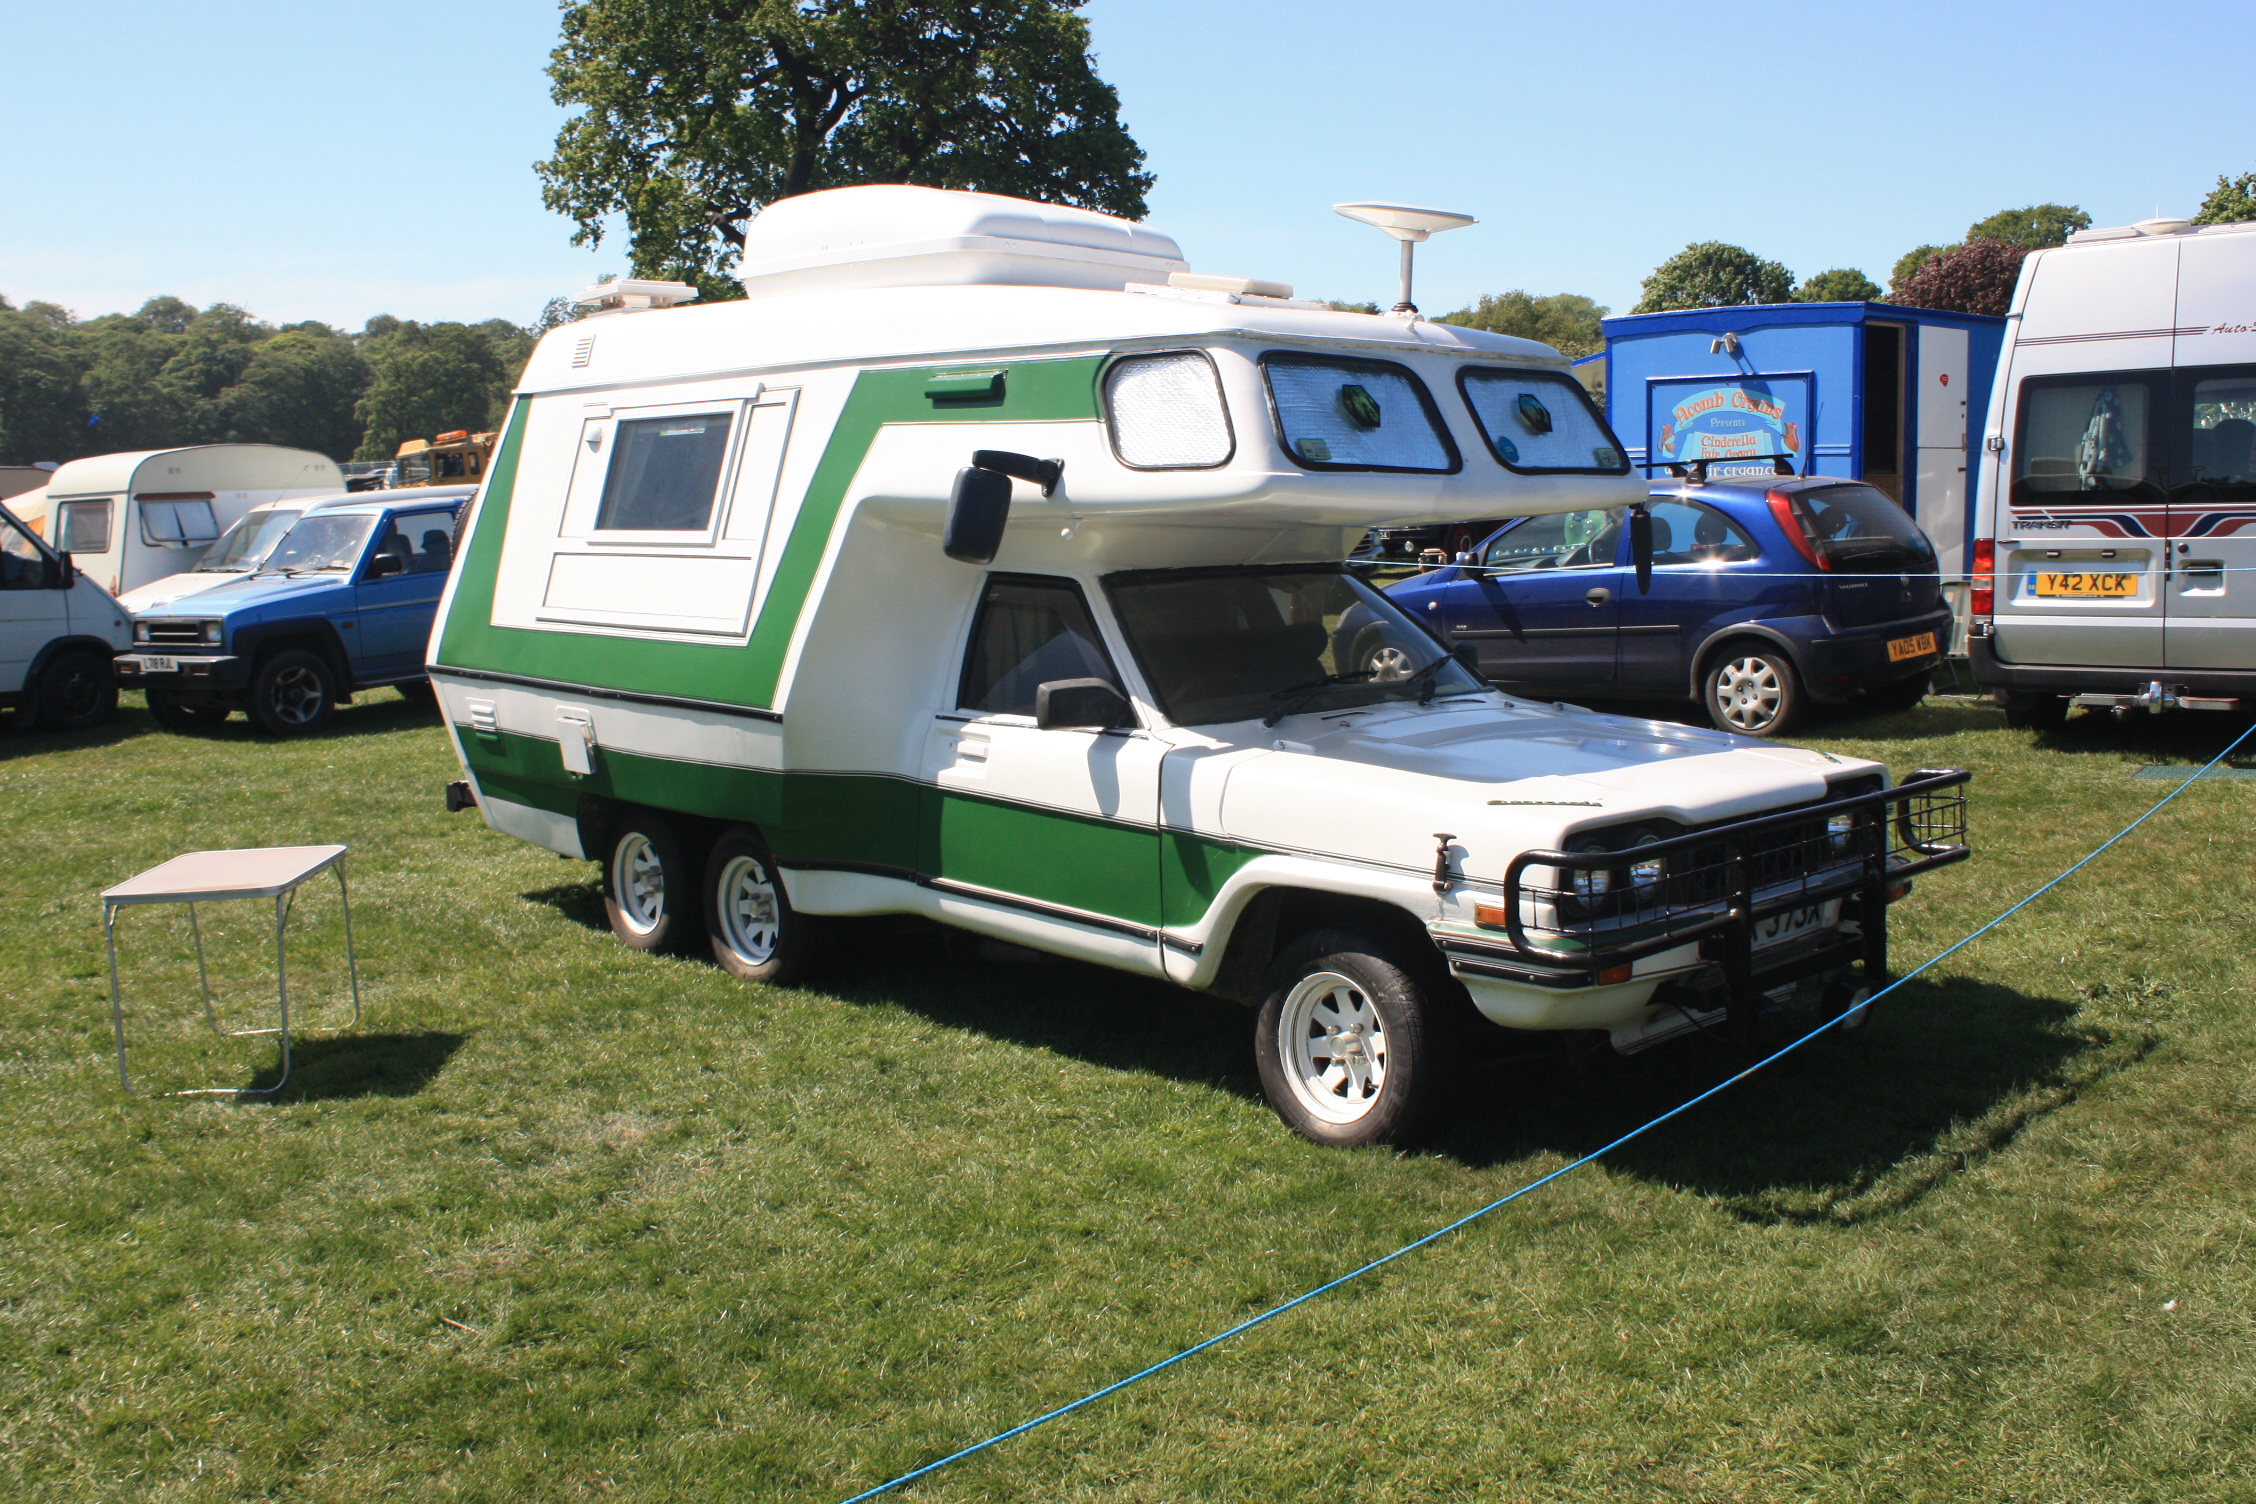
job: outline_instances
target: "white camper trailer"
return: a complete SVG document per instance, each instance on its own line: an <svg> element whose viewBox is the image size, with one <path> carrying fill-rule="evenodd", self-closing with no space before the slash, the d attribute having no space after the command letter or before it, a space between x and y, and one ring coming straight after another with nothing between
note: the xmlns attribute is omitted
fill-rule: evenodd
<svg viewBox="0 0 2256 1504"><path fill-rule="evenodd" d="M2256 704L2256 222L2196 227L2181 219L2158 219L2127 227L2088 230L2024 260L1990 409L1972 565L1971 667L2019 726L2057 726L2073 703L2118 710L2182 708L2244 710Z"/></svg>
<svg viewBox="0 0 2256 1504"><path fill-rule="evenodd" d="M48 480L35 522L45 538L112 594L125 595L148 583L192 568L209 546L250 508L260 503L346 489L336 463L311 451L259 444L214 444L173 449L93 456L63 464Z"/></svg>
<svg viewBox="0 0 2256 1504"><path fill-rule="evenodd" d="M1962 773L1925 774L1890 789L1879 765L1500 695L1341 560L1373 524L1641 505L1646 489L1557 353L1522 339L1294 302L1285 287L1189 273L1171 239L1089 212L971 194L893 187L834 190L769 206L747 237L744 300L683 309L688 287L628 282L591 290L599 314L550 332L534 353L465 535L428 655L465 776L448 794L502 832L600 864L614 932L641 950L705 945L736 975L779 982L804 970L828 916L916 914L990 937L1209 990L1261 1008L1259 1068L1279 1115L1313 1139L1364 1143L1408 1134L1445 1090L1460 1025L1606 1032L1625 1051L1728 1019L1748 1029L1764 996L1826 973L1833 1007L1855 1008L1854 968L1885 969L1885 911L1916 871L1964 857Z"/></svg>

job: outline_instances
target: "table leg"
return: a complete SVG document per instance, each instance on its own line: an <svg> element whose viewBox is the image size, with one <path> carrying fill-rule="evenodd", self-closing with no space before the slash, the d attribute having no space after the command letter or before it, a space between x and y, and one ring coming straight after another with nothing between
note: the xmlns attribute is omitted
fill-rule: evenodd
<svg viewBox="0 0 2256 1504"><path fill-rule="evenodd" d="M114 936L116 909L105 902L104 909L104 923L108 954L114 1032L117 1046L121 1089L127 1094L133 1094L127 1071L126 1047L122 1026L122 1015Z"/></svg>
<svg viewBox="0 0 2256 1504"><path fill-rule="evenodd" d="M348 967L353 1003L353 1019L348 1027L357 1029L361 1021L361 1000L357 983L357 965L354 952L350 920L349 893L347 889L343 858L341 857L333 869L339 881L345 943L347 948Z"/></svg>
<svg viewBox="0 0 2256 1504"><path fill-rule="evenodd" d="M200 931L195 906L192 902L186 905L191 923L199 972L199 982L208 1024L213 1033L226 1037L227 1032L217 1022L212 997L209 989L205 958L201 944Z"/></svg>

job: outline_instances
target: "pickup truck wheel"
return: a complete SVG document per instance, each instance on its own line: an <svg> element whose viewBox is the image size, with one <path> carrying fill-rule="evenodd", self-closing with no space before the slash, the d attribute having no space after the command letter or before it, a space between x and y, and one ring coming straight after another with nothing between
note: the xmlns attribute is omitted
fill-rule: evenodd
<svg viewBox="0 0 2256 1504"><path fill-rule="evenodd" d="M183 699L173 689L153 685L146 690L147 706L152 717L164 728L178 732L213 728L225 722L230 713L228 705L215 700L188 701Z"/></svg>
<svg viewBox="0 0 2256 1504"><path fill-rule="evenodd" d="M742 826L722 833L704 866L705 925L716 961L733 976L756 982L788 984L805 973L818 952L816 921L793 910L771 854L756 833Z"/></svg>
<svg viewBox="0 0 2256 1504"><path fill-rule="evenodd" d="M285 738L308 735L325 725L336 709L337 693L334 672L318 654L304 649L286 649L262 661L253 674L247 703L252 721L269 736Z"/></svg>
<svg viewBox="0 0 2256 1504"><path fill-rule="evenodd" d="M698 881L673 823L654 813L630 813L614 831L603 874L604 910L614 934L632 949L656 954L686 951L697 937L694 895Z"/></svg>
<svg viewBox="0 0 2256 1504"><path fill-rule="evenodd" d="M114 713L118 698L117 683L109 661L88 650L68 650L57 655L42 671L30 702L30 727L43 731L84 731L104 723Z"/></svg>
<svg viewBox="0 0 2256 1504"><path fill-rule="evenodd" d="M1768 737L1784 734L1800 717L1804 696L1794 666L1782 650L1765 645L1741 643L1726 647L1706 675L1703 702L1714 724L1723 730L1749 736Z"/></svg>
<svg viewBox="0 0 2256 1504"><path fill-rule="evenodd" d="M1283 1121L1306 1138L1328 1145L1352 1146L1403 1141L1422 1128L1446 1096L1449 1052L1443 1013L1405 970L1368 939L1348 931L1322 929L1289 945L1271 974L1271 986L1257 1024L1257 1064L1267 1099Z"/></svg>

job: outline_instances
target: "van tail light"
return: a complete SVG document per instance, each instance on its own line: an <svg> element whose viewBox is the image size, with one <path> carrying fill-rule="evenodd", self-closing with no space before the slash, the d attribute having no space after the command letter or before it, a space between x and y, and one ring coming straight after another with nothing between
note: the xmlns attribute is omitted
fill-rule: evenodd
<svg viewBox="0 0 2256 1504"><path fill-rule="evenodd" d="M1995 543L1993 539L1982 538L1974 540L1969 613L1974 617L1989 618L1994 614Z"/></svg>
<svg viewBox="0 0 2256 1504"><path fill-rule="evenodd" d="M1805 527L1800 510L1791 494L1775 489L1768 492L1766 498L1775 520L1793 548L1807 563L1822 571L1830 571L1830 559L1821 551Z"/></svg>

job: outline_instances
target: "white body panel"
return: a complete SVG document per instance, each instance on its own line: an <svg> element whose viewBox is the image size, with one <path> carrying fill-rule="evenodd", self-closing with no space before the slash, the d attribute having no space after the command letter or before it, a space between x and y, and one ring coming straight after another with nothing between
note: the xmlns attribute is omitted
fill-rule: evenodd
<svg viewBox="0 0 2256 1504"><path fill-rule="evenodd" d="M1920 329L1915 383L1917 448L1913 463L1918 521L1936 545L1940 570L1946 578L1964 573L1965 563L1967 475L1969 467L1967 428L1968 335L1965 330L1932 325Z"/></svg>

